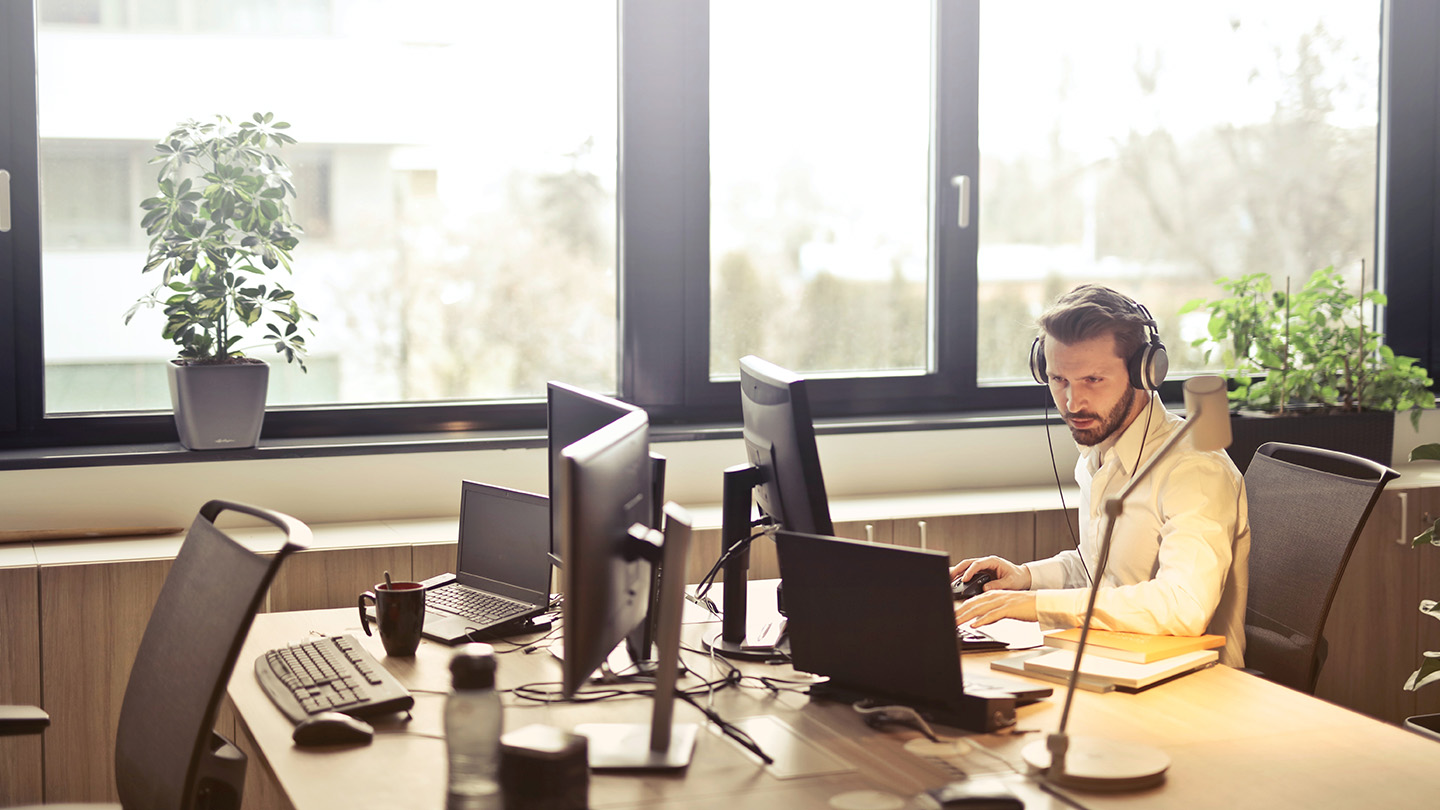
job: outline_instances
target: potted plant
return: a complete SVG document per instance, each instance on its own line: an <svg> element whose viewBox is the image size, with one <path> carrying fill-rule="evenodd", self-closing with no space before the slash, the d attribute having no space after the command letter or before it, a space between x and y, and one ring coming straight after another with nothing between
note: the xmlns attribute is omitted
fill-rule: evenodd
<svg viewBox="0 0 1440 810"><path fill-rule="evenodd" d="M1411 674L1404 687L1408 691L1414 691L1428 684L1440 682L1440 651L1426 651L1422 653L1419 668ZM1424 735L1440 740L1440 714L1426 714L1406 718L1405 723L1408 728ZM1410 454L1410 460L1440 460L1440 444L1431 443L1414 448ZM1440 520L1412 540L1412 547L1418 547L1426 544L1440 547L1440 539L1436 535L1436 528L1440 526ZM1424 599L1419 604L1420 613L1440 620L1440 602L1430 599Z"/></svg>
<svg viewBox="0 0 1440 810"><path fill-rule="evenodd" d="M283 131L290 125L258 112L237 126L224 115L207 122L184 121L157 144L158 194L142 201L142 225L151 239L143 272L160 271L158 286L127 310L124 321L129 322L139 307L162 307L166 320L162 335L180 346L179 356L168 365L175 417L181 444L190 449L253 447L257 443L264 412L269 366L262 360L245 356L242 338L269 345L304 371L305 335L312 332L301 324L316 317L298 306L291 291L271 272L282 267L288 275L301 230L292 219L289 202L296 192L278 148L296 141Z"/></svg>
<svg viewBox="0 0 1440 810"><path fill-rule="evenodd" d="M1215 300L1193 299L1179 311L1209 310L1208 336L1192 342L1209 360L1217 347L1231 388L1232 432L1236 435L1229 452L1243 471L1257 447L1267 441L1288 441L1351 453L1389 464L1393 444L1394 412L1408 410L1417 429L1421 410L1435 405L1429 374L1412 358L1398 355L1382 341L1382 335L1365 322L1366 309L1386 305L1386 295L1377 291L1353 292L1332 266L1315 271L1298 293L1274 291L1269 276L1260 273L1216 281L1227 294ZM1341 415L1316 425L1314 421L1290 417Z"/></svg>

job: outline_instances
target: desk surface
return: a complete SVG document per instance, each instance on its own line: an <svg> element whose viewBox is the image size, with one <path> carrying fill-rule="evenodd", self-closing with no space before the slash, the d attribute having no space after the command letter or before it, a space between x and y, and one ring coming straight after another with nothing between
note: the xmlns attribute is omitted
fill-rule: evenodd
<svg viewBox="0 0 1440 810"><path fill-rule="evenodd" d="M1114 796L1070 793L1064 803L1027 778L1019 749L1057 724L1063 695L1020 710L1017 735L971 735L946 726L935 729L950 742L936 746L905 725L869 728L848 705L813 703L797 691L773 693L758 684L715 692L712 707L728 721L769 715L842 764L843 772L784 778L717 732L694 707L677 701L676 722L704 723L691 766L677 775L591 775L590 802L593 808L662 807L727 810L765 808L832 810L838 807L913 808L915 794L965 776L1005 779L1031 808L1066 807L1325 807L1352 801L1385 808L1433 808L1440 793L1440 744L1226 667L1214 667L1139 694L1077 693L1070 732L1145 743L1161 747L1174 760L1164 785L1146 792ZM241 723L296 810L374 806L444 808L444 742L439 738L450 648L426 640L414 658L387 658L377 639L364 636L352 609L258 615L228 689ZM290 743L291 726L258 687L251 668L262 651L320 633L346 633L357 636L417 697L411 722L381 721L371 746L345 749L299 749ZM537 722L567 729L584 722L647 722L651 703L644 698L541 705L506 695L505 727L514 730ZM498 675L501 689L560 679L558 663L546 652L524 653L502 641ZM743 664L744 673L802 681L810 678L783 665ZM684 653L692 672L680 684L692 688L713 666L704 654ZM698 637L713 625L686 624L687 647L699 649ZM986 656L965 656L965 669L988 667Z"/></svg>

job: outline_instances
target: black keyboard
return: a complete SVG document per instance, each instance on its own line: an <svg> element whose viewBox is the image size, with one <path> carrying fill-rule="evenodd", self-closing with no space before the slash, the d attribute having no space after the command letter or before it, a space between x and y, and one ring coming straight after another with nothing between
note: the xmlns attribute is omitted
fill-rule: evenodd
<svg viewBox="0 0 1440 810"><path fill-rule="evenodd" d="M414 697L354 637L347 635L320 638L269 651L256 658L255 671L260 685L275 704L293 723L298 723L317 713L335 711L362 718L409 710L414 704Z"/></svg>
<svg viewBox="0 0 1440 810"><path fill-rule="evenodd" d="M427 605L438 607L480 624L489 624L505 620L533 611L530 605L452 583L426 592Z"/></svg>

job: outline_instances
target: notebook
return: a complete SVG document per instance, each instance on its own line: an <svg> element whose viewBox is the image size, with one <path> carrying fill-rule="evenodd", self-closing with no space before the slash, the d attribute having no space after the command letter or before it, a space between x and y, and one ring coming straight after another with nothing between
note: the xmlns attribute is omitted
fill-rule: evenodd
<svg viewBox="0 0 1440 810"><path fill-rule="evenodd" d="M550 523L548 498L542 495L480 483L463 481L456 572L426 580L426 613L422 635L451 645L532 628L528 620L545 612L548 604L551 564L549 559ZM481 610L475 606L482 604L494 607Z"/></svg>
<svg viewBox="0 0 1440 810"><path fill-rule="evenodd" d="M958 709L963 694L991 696L998 692L1014 697L1017 704L1030 703L1053 694L1053 687L989 673L968 676L962 673L960 641L955 627L948 557L942 552L780 531L776 537L793 667L829 677L831 685L841 690L900 702L944 722L949 709Z"/></svg>

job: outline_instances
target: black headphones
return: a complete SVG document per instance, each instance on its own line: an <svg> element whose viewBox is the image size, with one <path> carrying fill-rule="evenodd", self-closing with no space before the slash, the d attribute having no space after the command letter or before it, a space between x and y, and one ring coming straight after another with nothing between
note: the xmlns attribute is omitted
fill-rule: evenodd
<svg viewBox="0 0 1440 810"><path fill-rule="evenodd" d="M1157 324L1145 306L1131 299L1120 296L1144 317L1144 324L1149 340L1126 360L1130 383L1133 388L1144 390L1158 390L1168 371L1168 354L1159 334ZM1029 367L1035 380L1042 385L1049 385L1044 352L1044 339L1043 334L1034 339L1030 351Z"/></svg>

